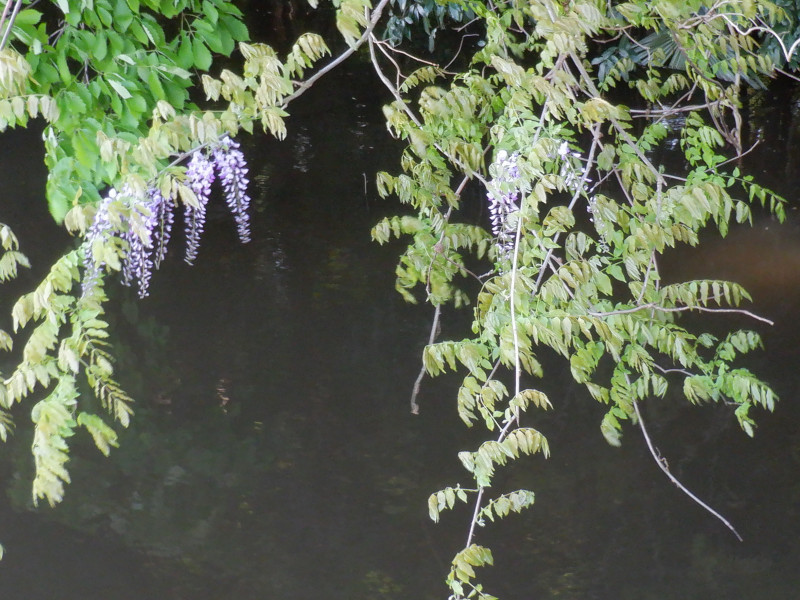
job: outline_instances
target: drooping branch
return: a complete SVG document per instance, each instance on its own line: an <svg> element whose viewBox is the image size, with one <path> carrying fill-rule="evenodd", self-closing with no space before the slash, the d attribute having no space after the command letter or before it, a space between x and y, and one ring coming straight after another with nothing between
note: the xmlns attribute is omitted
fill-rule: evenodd
<svg viewBox="0 0 800 600"><path fill-rule="evenodd" d="M516 282L520 256L519 251L524 219L521 214L517 220L512 257L512 264L509 302L513 340L514 362L514 395L517 396L521 390L521 372L519 336L515 302L516 290ZM481 485L475 500L475 506L465 547L471 547L482 506L482 501L486 487ZM505 425L500 431L497 440L501 443L506 437L510 429L514 423L519 421L519 412L517 408L513 413L507 415ZM537 128L533 136L534 145L544 129L548 114L549 104L546 99L543 104ZM520 207L520 214L524 204L524 200Z"/></svg>
<svg viewBox="0 0 800 600"><path fill-rule="evenodd" d="M420 390L421 382L426 371L424 362L414 384L410 400L411 413L416 415L419 414L419 406L416 400ZM435 306L434 316L428 341L428 345L432 345L438 335L440 327L441 304Z"/></svg>
<svg viewBox="0 0 800 600"><path fill-rule="evenodd" d="M700 506L719 520L729 529L730 529L739 541L743 541L743 538L728 520L710 506L695 495L672 474L666 460L658 451L654 446L648 433L637 402L635 401L633 405L642 433L651 454L658 466L672 482L686 495Z"/></svg>

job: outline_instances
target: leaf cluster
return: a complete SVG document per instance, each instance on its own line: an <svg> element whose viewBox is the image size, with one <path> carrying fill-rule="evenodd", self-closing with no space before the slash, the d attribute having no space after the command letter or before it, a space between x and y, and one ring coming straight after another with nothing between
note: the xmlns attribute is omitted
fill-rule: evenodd
<svg viewBox="0 0 800 600"><path fill-rule="evenodd" d="M416 301L411 289L420 286L432 304L465 301L451 264L463 264L461 254L442 260L447 228L462 212L461 190L468 179L486 194L493 230L484 221L461 248L486 266L477 283L471 338L429 344L422 354L429 375L462 368L466 373L457 396L459 416L469 425L481 421L496 437L458 456L477 484L469 547L475 526L533 503L533 492L521 491L486 499L496 470L521 454L548 453L546 439L535 429L518 425L527 407L549 408L551 402L539 391L522 389L521 379L542 374L539 353L554 352L568 361L573 378L608 409L599 427L610 445L619 445L624 421L637 420L636 403L682 395L691 403L718 402L728 406L746 434L753 435L752 406L773 410L776 398L770 387L736 362L761 344L757 332L736 329L720 339L703 329L704 321L687 322L679 317L690 312L719 320L721 312L757 317L742 306L752 298L738 283L716 280L665 282L659 269L663 256L679 245L697 246L702 230L712 226L724 237L732 225L749 223L755 201L783 220L785 200L729 164L741 150L739 103L743 87L757 87L774 74L774 63L747 26L778 24L785 14L772 3L678 3L666 1L492 3L466 0L446 3L472 12L484 30L467 69L453 75L428 65L406 77L398 72L394 102L383 109L390 132L407 143L398 175L378 174L379 193L394 195L417 214L386 218L373 229L373 238L382 243L401 235L411 239L397 269L397 288L408 301ZM429 510L435 521L442 510L469 498L458 485L430 496ZM461 585L475 577L460 561L448 580L455 599L476 592ZM638 96L632 109L610 91L622 81ZM681 154L684 170L663 159L672 149ZM505 369L514 380L512 391L503 382Z"/></svg>

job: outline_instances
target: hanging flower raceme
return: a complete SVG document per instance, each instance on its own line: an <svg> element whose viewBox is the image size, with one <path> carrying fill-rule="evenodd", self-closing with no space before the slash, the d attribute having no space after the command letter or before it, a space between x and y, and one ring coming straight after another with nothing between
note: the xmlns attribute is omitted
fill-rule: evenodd
<svg viewBox="0 0 800 600"><path fill-rule="evenodd" d="M155 222L152 232L153 244L153 263L155 268L158 269L165 258L174 220L173 203L170 198L164 198L158 189L152 187L148 192L151 202L150 206Z"/></svg>
<svg viewBox="0 0 800 600"><path fill-rule="evenodd" d="M196 151L192 156L186 171L187 180L197 199L197 205L187 205L185 209L186 245L185 261L191 265L195 259L199 250L200 238L203 231L206 217L206 208L211 191L211 185L215 178L214 169L207 155L202 151Z"/></svg>
<svg viewBox="0 0 800 600"><path fill-rule="evenodd" d="M83 245L85 274L83 282L84 295L100 281L102 269L108 268L112 255L120 261L124 285L137 285L139 298L147 297L152 270L159 268L165 257L174 221L175 198L163 196L154 186L143 196L137 196L125 188L122 193L112 188L100 203ZM218 176L222 185L226 201L233 214L240 240L245 243L250 241L248 184L246 164L238 143L225 135L215 147L194 151L186 168L186 179L198 202L185 207L185 220L187 245L185 261L191 264L197 256L206 218L207 207L213 181Z"/></svg>
<svg viewBox="0 0 800 600"><path fill-rule="evenodd" d="M502 257L509 258L513 248L515 236L515 227L509 220L510 215L519 211L519 204L520 191L518 183L520 175L517 163L519 155L515 153L509 156L507 152L503 150L498 153L496 160L490 167L490 172L494 175L488 186L487 195L493 234L498 248Z"/></svg>
<svg viewBox="0 0 800 600"><path fill-rule="evenodd" d="M153 268L153 261L151 257L153 246L153 231L155 227L155 217L149 205L153 203L149 198L145 201L133 202L127 222L127 230L123 232L122 236L128 243L128 249L122 265L123 284L129 286L138 281L138 292L140 298L146 297Z"/></svg>
<svg viewBox="0 0 800 600"><path fill-rule="evenodd" d="M116 199L117 193L113 188L99 204L92 223L87 232L83 246L85 275L82 284L82 295L86 296L93 287L99 282L101 270L105 265L105 261L97 255L101 246L110 242L115 233L109 215L109 206Z"/></svg>
<svg viewBox="0 0 800 600"><path fill-rule="evenodd" d="M248 171L243 154L239 149L240 144L226 135L221 140L219 145L214 148L213 152L214 164L225 194L226 201L234 217L237 227L237 231L241 242L246 243L250 241L250 231L248 210L251 198L245 193L250 180L246 177Z"/></svg>

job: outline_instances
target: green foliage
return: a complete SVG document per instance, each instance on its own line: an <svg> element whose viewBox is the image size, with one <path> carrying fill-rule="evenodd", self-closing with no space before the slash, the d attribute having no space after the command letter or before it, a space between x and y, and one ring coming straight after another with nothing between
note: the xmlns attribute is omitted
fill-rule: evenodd
<svg viewBox="0 0 800 600"><path fill-rule="evenodd" d="M494 596L484 593L481 584L471 582L476 576L474 568L493 564L493 557L491 551L487 548L472 544L461 551L453 558L452 567L447 579L447 584L457 597L473 597L482 600L497 600Z"/></svg>
<svg viewBox="0 0 800 600"><path fill-rule="evenodd" d="M536 429L522 425L528 407L550 408L550 401L538 391L522 389L522 380L543 374L538 355L549 350L568 361L574 379L608 409L599 429L611 445L620 445L624 421L637 421L636 405L654 397L683 396L692 403L714 401L728 406L747 435L753 435L752 406L773 410L776 397L767 385L735 361L761 344L757 332L735 331L721 340L678 318L685 312L753 314L741 307L752 298L737 283L714 280L663 282L659 258L680 244L697 245L701 230L712 225L724 236L732 223L748 223L754 200L783 220L785 201L730 165L730 151L741 152L739 102L743 86L762 86L775 64L745 29L779 24L785 13L770 3L737 2L712 6L698 2L567 2L491 3L461 0L441 4L476 14L479 43L473 44L470 67L454 76L428 65L406 77L397 72L394 103L384 108L389 131L407 142L399 175L379 174L377 184L381 195L393 194L417 214L386 218L373 229L373 238L382 243L395 236L412 238L397 268L397 289L410 302L418 285L432 304L465 302L467 288L455 279L466 256L443 257L447 228L460 217L465 177L489 197L492 234L471 231L460 247L484 263L473 310L472 338L430 344L422 354L428 374L464 368L466 374L457 396L459 415L468 426L481 421L496 437L459 456L477 488L450 487L430 496L429 513L437 521L441 511L473 495L476 506L466 549L457 556L448 581L454 598L485 595L474 583L474 567L490 562L471 549L476 527L533 504L533 493L524 490L491 496L495 471L523 454L548 453L547 441ZM661 151L677 139L687 170L669 173ZM625 106L607 92L623 82L639 97ZM667 128L683 114L679 133ZM503 382L506 368L514 386Z"/></svg>
<svg viewBox="0 0 800 600"><path fill-rule="evenodd" d="M115 234L93 239L91 248L92 268L85 264L85 244L67 253L55 263L34 291L21 296L12 309L15 334L27 333L20 362L4 379L0 409L0 439L5 440L14 425L9 411L14 404L39 395L33 413L36 472L33 484L34 502L44 497L51 505L60 502L67 482L68 441L78 426L85 428L104 455L117 444L117 434L95 409L100 409L125 428L131 420L132 400L114 379L114 358L104 312L106 274L118 272L129 248L124 236L128 227L137 227L138 202L148 188L158 188L165 198L178 198L188 205L198 204L194 193L185 182L182 162L193 152L243 128L251 132L255 121L280 139L285 135L285 106L296 89L292 77L300 77L329 51L319 35L303 34L283 60L269 46L244 44L248 37L239 8L223 0L181 0L166 2L151 0L57 0L39 3L18 13L12 22L4 22L11 32L9 45L0 50L0 129L28 125L31 119L43 118L45 159L48 170L47 199L51 214L74 234L85 237L93 222L98 199L109 188L128 190L109 205L109 223ZM18 267L28 264L9 228L1 226L0 282L16 276ZM217 79L208 75L214 55L230 55L238 42L244 61L241 74L222 69ZM208 98L220 109L202 110L188 99L201 75ZM10 351L12 337L0 331L0 345ZM86 396L85 389L100 403L97 407ZM351 1L342 10L356 10Z"/></svg>
<svg viewBox="0 0 800 600"><path fill-rule="evenodd" d="M105 299L102 286L96 285L79 294L74 290L80 279L78 251L71 251L56 262L36 290L20 297L12 309L15 334L24 329L32 329L22 349L22 359L12 373L5 378L4 408L10 408L38 390L48 395L35 405L31 414L35 425L33 451L36 463L36 474L33 485L34 502L44 497L53 505L63 498L63 483L70 481L65 465L68 459L68 440L78 425L86 427L100 450L108 454L110 447L116 445L116 433L98 416L78 409L78 375L82 373L86 383L109 414L123 426L127 426L132 413L131 400L113 379L113 360L107 340L108 335L103 306ZM10 422L4 422L2 432L3 440Z"/></svg>
<svg viewBox="0 0 800 600"><path fill-rule="evenodd" d="M93 0L54 0L24 9L9 23L10 44L0 50L0 129L28 125L31 119L43 118L45 161L48 168L47 199L52 216L76 235L84 238L94 222L98 199L110 188L126 191L107 207L111 234L92 240L91 265L87 265L85 244L59 258L34 291L19 297L12 310L15 333L28 332L20 363L4 379L0 408L0 439L5 440L13 425L9 408L31 396L42 396L33 410L36 472L33 487L34 503L44 497L51 505L61 501L67 482L68 440L78 426L85 428L100 451L107 455L117 444L117 433L96 411L100 409L125 428L130 422L133 401L114 379L114 361L104 309L106 276L119 271L128 252L127 229L141 227L141 199L149 188L157 188L163 196L196 207L198 198L185 181L183 162L189 155L241 129L252 131L254 121L279 139L285 137L285 106L297 94L298 78L330 51L320 36L310 33L302 35L283 59L267 45L243 43L249 38L240 9L225 0ZM15 276L19 265L28 266L10 229L1 226L0 282ZM244 59L240 74L224 68L216 78L208 74L215 55L230 56L237 45ZM363 2L342 1L339 13L363 25ZM214 109L202 110L188 98L200 80ZM11 350L11 336L0 331L0 347Z"/></svg>
<svg viewBox="0 0 800 600"><path fill-rule="evenodd" d="M0 131L41 119L48 176L47 199L52 215L78 237L85 237L94 222L96 204L106 189L127 190L108 206L112 235L92 241L90 266L83 245L60 258L33 292L23 295L11 309L15 335L26 335L19 362L0 390L0 438L5 440L12 427L10 408L33 397L34 501L60 502L68 481L69 438L83 426L104 455L118 443L116 433L99 412L127 427L133 403L116 382L105 314L105 285L130 250L121 233L136 229L137 204L149 188L192 207L199 203L185 176L184 160L228 135L260 128L281 140L287 135L287 106L328 70L366 44L376 72L395 100L383 108L389 133L406 143L398 174L379 173L376 185L381 196L395 195L411 214L383 219L371 232L377 242L411 238L396 270L396 287L406 300L465 306L474 298L471 338L429 344L422 356L428 374L465 369L456 404L465 424L483 423L492 436L459 456L475 487L450 486L429 497L431 519L460 502L475 502L467 544L455 557L447 581L454 598L492 598L478 582L475 568L493 564L491 550L473 543L478 527L533 505L533 491L496 491L495 472L523 455L550 454L547 439L531 425L533 408L551 409L549 398L526 382L544 374L539 355L550 352L567 360L573 378L607 409L599 428L610 444L619 446L625 421L639 419L638 404L655 397L719 403L729 408L746 434L754 434L753 405L772 411L777 398L769 387L736 361L761 345L756 331L732 331L720 340L698 324L681 320L682 313L755 315L741 307L751 296L734 282L711 280L664 282L659 268L661 257L680 244L697 245L703 229L713 226L724 236L732 223L748 223L754 201L783 219L783 200L729 163L742 150L739 105L743 86L759 86L775 72L774 47L760 46L761 35L784 42L777 32L789 30L789 13L773 2L574 1L487 2L476 0L379 0L333 0L337 27L349 50L302 81L330 51L320 35L303 33L284 57L265 44L250 44L239 9L224 0L55 0L30 3L7 24L12 42L0 50ZM405 76L406 58L374 33L387 6L389 41L398 45L418 23L432 45L438 29L454 21L478 38L458 48L465 68L456 73L425 60ZM0 225L0 282L14 277L27 262L9 229ZM488 196L492 232L462 205L465 188ZM229 56L238 47L243 64L213 71L215 55ZM630 106L608 92L622 83L630 87ZM190 101L190 90L201 85L207 106L201 108ZM677 140L684 170L665 160ZM387 56L396 73L387 77L380 56ZM0 347L11 349L12 337L0 331Z"/></svg>
<svg viewBox="0 0 800 600"><path fill-rule="evenodd" d="M436 0L392 0L389 15L385 28L385 38L394 45L398 45L404 40L414 41L416 37L422 34L427 37L427 44L429 51L434 49L437 33L454 25L462 24L473 18L474 14L470 8L454 2L443 2Z"/></svg>
<svg viewBox="0 0 800 600"><path fill-rule="evenodd" d="M45 161L49 171L47 194L51 213L60 222L75 203L97 202L104 187L117 185L120 178L130 174L149 180L154 176L146 161L121 166L118 156L110 157L99 148L103 139L123 139L129 143L147 133L148 122L159 102L166 102L176 111L197 109L189 100L189 90L195 84L193 72L210 68L213 53L230 55L236 44L248 38L239 10L232 3L221 0L180 0L173 2L114 0L57 0L20 12L14 24L11 45L4 50L0 68L0 131L9 126L26 125L28 119L40 116L45 119Z"/></svg>

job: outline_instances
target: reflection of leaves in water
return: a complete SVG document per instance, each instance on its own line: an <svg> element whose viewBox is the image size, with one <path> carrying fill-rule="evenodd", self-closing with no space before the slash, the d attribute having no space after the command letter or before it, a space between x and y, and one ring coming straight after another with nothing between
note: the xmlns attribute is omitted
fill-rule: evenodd
<svg viewBox="0 0 800 600"><path fill-rule="evenodd" d="M403 587L395 581L387 574L380 571L369 571L364 577L362 585L366 594L359 594L358 597L368 598L378 600L388 600L399 599L403 597Z"/></svg>
<svg viewBox="0 0 800 600"><path fill-rule="evenodd" d="M78 530L96 533L112 531L126 544L160 559L153 565L171 579L179 569L203 572L209 567L223 578L256 572L263 567L258 564L274 551L266 541L273 516L256 513L253 507L258 505L259 481L267 481L281 436L263 426L242 431L217 411L178 423L162 413L141 410L129 431L123 432L121 447L113 452L113 460L108 460L87 448L76 448L72 456L73 491L57 510L45 513L51 518ZM18 470L9 493L18 508L29 504L29 475ZM24 459L21 455L19 464L24 471Z"/></svg>
<svg viewBox="0 0 800 600"><path fill-rule="evenodd" d="M118 370L122 374L121 382L130 395L140 402L144 399L159 394L169 394L180 382L178 376L168 356L169 327L151 316L143 316L140 311L140 304L131 296L127 296L120 304L120 311L108 311L109 321L113 338L112 342Z"/></svg>
<svg viewBox="0 0 800 600"><path fill-rule="evenodd" d="M302 173L307 173L309 170L309 161L314 158L314 154L311 145L311 137L306 133L307 129L302 126L293 139L292 151L293 163L292 168Z"/></svg>
<svg viewBox="0 0 800 600"><path fill-rule="evenodd" d="M270 161L267 160L255 161L253 167L254 171L252 179L252 208L255 213L261 214L268 211L268 200L270 197L270 184L273 176L274 166Z"/></svg>
<svg viewBox="0 0 800 600"><path fill-rule="evenodd" d="M361 267L362 263L351 248L329 244L323 262L316 266L313 276L313 296L316 302L320 302L323 307L328 305L332 302L347 304L356 301L368 301L374 292L370 285L370 279L362 274Z"/></svg>
<svg viewBox="0 0 800 600"><path fill-rule="evenodd" d="M762 557L732 557L729 552L721 552L718 546L710 542L706 536L698 534L693 537L690 558L690 566L685 579L692 583L685 589L701 596L723 598L773 598L784 597L785 590L779 590L780 583L770 594L769 577L764 576L775 568L770 560ZM752 582L750 587L743 580Z"/></svg>

